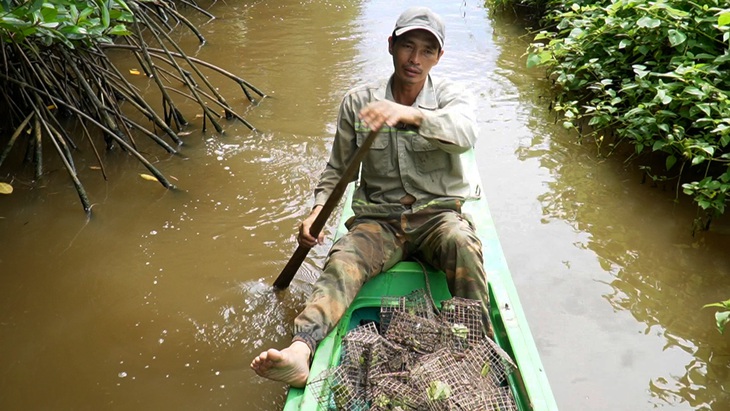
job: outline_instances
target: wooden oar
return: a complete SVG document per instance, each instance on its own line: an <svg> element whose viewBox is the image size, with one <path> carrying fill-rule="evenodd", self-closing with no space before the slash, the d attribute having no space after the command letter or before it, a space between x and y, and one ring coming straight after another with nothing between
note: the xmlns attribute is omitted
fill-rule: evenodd
<svg viewBox="0 0 730 411"><path fill-rule="evenodd" d="M359 168L361 162L367 153L379 130L371 131L362 144L356 151L351 163L344 172L310 228L310 233L314 238L318 237L320 232L324 227L329 217L338 204L348 185L352 180ZM300 244L286 265L273 284L274 288L281 290L287 288L303 262L311 248Z"/></svg>

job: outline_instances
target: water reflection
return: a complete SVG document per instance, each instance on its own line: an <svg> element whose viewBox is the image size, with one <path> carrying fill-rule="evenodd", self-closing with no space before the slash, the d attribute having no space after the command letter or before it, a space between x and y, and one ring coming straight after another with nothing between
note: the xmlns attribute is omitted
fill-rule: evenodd
<svg viewBox="0 0 730 411"><path fill-rule="evenodd" d="M574 247L595 256L595 264L588 263L588 254L583 257L572 256L562 261L566 267L539 274L553 280L551 291L570 298L560 302L566 316L591 329L587 322L599 323L599 328L593 336L582 335L581 339L591 345L561 359L566 362L584 356L592 359L595 374L591 378L618 387L616 394L629 392L614 377L638 381L640 375L648 377L646 408L671 407L675 409L712 410L722 409L730 403L728 353L730 342L715 331L711 312L701 310L702 305L730 295L726 276L730 269L726 251L730 243L729 237L704 234L693 238L690 230L696 209L689 203L674 204L674 187L640 185L641 177L632 167L626 167L617 159L600 160L590 143L577 145L574 134L565 131L546 114L547 83L538 74L510 64L518 55L501 55L500 66L513 71L507 75L520 89L522 98L532 102L517 109L527 128L516 136L514 154L523 162L534 163L545 172L537 197L540 207L541 231L557 233L561 224L567 224L574 233ZM587 381L573 380L572 387L593 397L585 402L592 409L619 409L621 403L633 404L631 409L643 409L640 395L628 400L613 399L603 404L594 400L602 394L593 391ZM603 362L598 360L595 341L610 340L600 355L612 357L621 372L602 369ZM630 313L644 338L629 336L626 329L612 329L619 322L626 322L621 313ZM613 318L602 309L594 296L601 296L616 313ZM566 392L567 388L558 386L555 391ZM658 350L647 350L653 344ZM583 349L594 354L581 354Z"/></svg>

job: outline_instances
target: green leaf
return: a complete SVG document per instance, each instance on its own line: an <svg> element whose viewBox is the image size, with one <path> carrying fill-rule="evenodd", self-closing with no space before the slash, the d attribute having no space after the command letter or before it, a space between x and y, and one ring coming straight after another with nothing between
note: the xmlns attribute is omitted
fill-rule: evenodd
<svg viewBox="0 0 730 411"><path fill-rule="evenodd" d="M81 12L79 15L79 22L86 20L88 17L96 11L94 8L90 7L81 11Z"/></svg>
<svg viewBox="0 0 730 411"><path fill-rule="evenodd" d="M711 115L711 109L709 104L707 103L699 103L701 104L697 104L697 108L698 108L704 112L708 117Z"/></svg>
<svg viewBox="0 0 730 411"><path fill-rule="evenodd" d="M541 63L541 59L539 55L531 53L530 53L527 58L527 68L532 68L537 66Z"/></svg>
<svg viewBox="0 0 730 411"><path fill-rule="evenodd" d="M0 18L0 23L2 23L10 28L13 28L13 26L17 28L28 27L32 26L32 23L13 17L7 15Z"/></svg>
<svg viewBox="0 0 730 411"><path fill-rule="evenodd" d="M469 335L469 329L466 325L462 324L454 324L452 327L452 333L457 337L463 339L467 339Z"/></svg>
<svg viewBox="0 0 730 411"><path fill-rule="evenodd" d="M677 160L677 158L673 155L671 155L666 158L666 169L669 170L673 167Z"/></svg>
<svg viewBox="0 0 730 411"><path fill-rule="evenodd" d="M642 65L634 65L633 68L634 71L639 78L643 78L651 72L647 70L646 71L646 67Z"/></svg>
<svg viewBox="0 0 730 411"><path fill-rule="evenodd" d="M706 97L706 93L696 87L690 86L684 89L683 92L687 94L691 95L700 99L704 99Z"/></svg>
<svg viewBox="0 0 730 411"><path fill-rule="evenodd" d="M109 9L108 8L103 0L96 0L96 2L99 8L101 15L103 28L105 28L109 27L110 21L109 13Z"/></svg>
<svg viewBox="0 0 730 411"><path fill-rule="evenodd" d="M730 311L718 311L715 315L717 327L720 333L723 333L726 325L730 320Z"/></svg>
<svg viewBox="0 0 730 411"><path fill-rule="evenodd" d="M724 308L730 310L730 300L727 300L725 301L714 303L704 305L703 308L716 307Z"/></svg>
<svg viewBox="0 0 730 411"><path fill-rule="evenodd" d="M640 27L645 28L655 28L660 26L661 22L660 20L656 19L646 16L644 16L637 21L637 25Z"/></svg>
<svg viewBox="0 0 730 411"><path fill-rule="evenodd" d="M112 0L114 4L121 8L125 11L130 14L133 14L129 7L124 0Z"/></svg>
<svg viewBox="0 0 730 411"><path fill-rule="evenodd" d="M451 394L451 389L448 384L438 380L436 380L431 382L427 390L427 394L429 399L434 401L444 400L449 398Z"/></svg>
<svg viewBox="0 0 730 411"><path fill-rule="evenodd" d="M730 12L726 12L721 14L718 16L718 25L722 27L723 26L730 25Z"/></svg>
<svg viewBox="0 0 730 411"><path fill-rule="evenodd" d="M655 99L659 101L663 104L668 104L672 101L672 97L667 93L665 89L658 89L657 92Z"/></svg>
<svg viewBox="0 0 730 411"><path fill-rule="evenodd" d="M131 31L128 30L124 24L118 24L109 30L107 34L112 35L132 35Z"/></svg>
<svg viewBox="0 0 730 411"><path fill-rule="evenodd" d="M687 35L680 31L674 29L670 29L669 31L668 29L668 36L670 43L671 46L674 47L680 45L686 41L687 37Z"/></svg>
<svg viewBox="0 0 730 411"><path fill-rule="evenodd" d="M572 38L577 39L581 38L583 36L584 32L581 28L575 28L573 29L572 29L568 37Z"/></svg>
<svg viewBox="0 0 730 411"><path fill-rule="evenodd" d="M727 146L730 141L730 134L724 134L726 135L722 135L720 139L720 142L722 146L723 147ZM730 154L730 153L726 153L726 154ZM725 156L725 154L722 155Z"/></svg>
<svg viewBox="0 0 730 411"><path fill-rule="evenodd" d="M657 7L665 9L670 15L676 18L683 18L689 16L689 13L685 11L673 8L663 3L658 3L658 2L654 5Z"/></svg>

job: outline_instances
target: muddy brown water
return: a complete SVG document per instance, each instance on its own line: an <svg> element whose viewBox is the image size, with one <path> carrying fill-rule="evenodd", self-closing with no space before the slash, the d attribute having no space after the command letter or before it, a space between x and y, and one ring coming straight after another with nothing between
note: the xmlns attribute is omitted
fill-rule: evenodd
<svg viewBox="0 0 730 411"><path fill-rule="evenodd" d="M311 205L311 190L327 157L339 101L347 88L391 73L386 41L398 12L414 2L362 1L228 1L209 6L217 20L194 17L209 42L201 48L191 34L176 34L189 53L240 75L272 96L249 108L235 85L212 74L210 78L261 132L255 135L239 124L226 124L226 135L202 132L194 111L181 156L169 156L153 146L145 150L180 188L171 192L138 176L146 170L119 152L104 154L110 178L105 182L82 154L77 161L93 206L93 217L87 221L65 172L51 167L41 183L14 180L16 191L0 201L0 410L208 410L276 410L284 404L285 386L259 379L247 368L251 358L266 347L287 345L292 319L301 307L330 244L315 248L283 300L275 297L270 285L295 248L295 226ZM421 1L443 15L447 25L447 52L433 74L467 82L478 96L481 133L477 148L480 170L505 253L560 410L730 410L728 337L717 334L711 310L700 310L703 304L730 298L727 220L717 222L712 232L691 236L692 205L673 202L674 186L642 184L635 166L598 158L592 146L576 144L574 135L561 129L547 110L546 84L540 71L524 69L525 36L515 22L491 17L480 1ZM120 54L115 57L123 69L134 68L134 61Z"/></svg>

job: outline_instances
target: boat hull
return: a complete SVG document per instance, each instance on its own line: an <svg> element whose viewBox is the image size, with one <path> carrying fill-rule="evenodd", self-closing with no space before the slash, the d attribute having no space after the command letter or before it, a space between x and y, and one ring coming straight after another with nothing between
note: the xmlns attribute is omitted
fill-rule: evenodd
<svg viewBox="0 0 730 411"><path fill-rule="evenodd" d="M496 343L509 354L518 367L518 371L511 374L508 381L519 411L557 411L557 406L504 256L486 199L481 193L481 183L473 151L464 154L467 175L471 176L472 197L463 204L462 211L473 221L482 244L485 270L488 278L490 299L490 315ZM424 273L420 265L414 262L404 261L365 284L334 330L318 345L310 371L310 380L328 368L336 366L339 362L342 339L347 332L359 324L361 319L375 319L383 296L404 296L415 290L426 289ZM325 410L317 403L316 395L312 390L290 388L283 411L306 411ZM442 300L451 298L443 272L432 270L427 273L432 295L438 306ZM336 239L345 233L344 222L353 214L349 207L354 189L354 184L349 188Z"/></svg>

